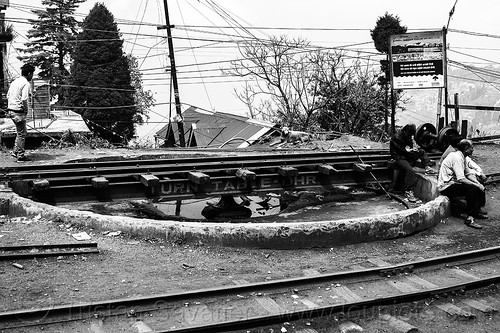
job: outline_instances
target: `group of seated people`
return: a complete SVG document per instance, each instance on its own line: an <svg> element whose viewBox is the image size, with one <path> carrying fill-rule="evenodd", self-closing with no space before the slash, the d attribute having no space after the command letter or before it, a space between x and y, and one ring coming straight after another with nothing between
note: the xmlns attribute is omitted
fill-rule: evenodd
<svg viewBox="0 0 500 333"><path fill-rule="evenodd" d="M459 137L455 137L450 140L450 144L440 159L437 170L438 181L437 183L440 194L453 198L458 197L465 197L467 215L464 223L471 228L481 229L483 227L476 223L475 219L487 219L487 213L483 209L486 202L485 189L483 184L486 178L481 168L471 158L473 151L472 141ZM426 174L436 174L436 171L432 168L433 162L427 155L424 149L418 148L414 142L416 128L415 124L407 124L392 137L390 143L390 150L392 162L402 173L404 178L403 189L406 199L411 202L419 202L413 193L417 180L415 171L413 167L418 166L424 168Z"/></svg>

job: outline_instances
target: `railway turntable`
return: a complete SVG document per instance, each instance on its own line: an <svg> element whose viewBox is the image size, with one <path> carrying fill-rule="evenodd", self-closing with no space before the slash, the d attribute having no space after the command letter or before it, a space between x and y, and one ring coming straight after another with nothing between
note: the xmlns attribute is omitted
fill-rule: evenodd
<svg viewBox="0 0 500 333"><path fill-rule="evenodd" d="M74 202L81 203L95 201L102 202L135 198L145 198L152 201L169 200L182 200L192 198L221 197L215 213L213 208L208 214L216 215L220 212L248 215L248 211L240 204L235 205L233 196L244 197L256 193L261 193L323 189L330 190L341 187L370 185L374 188L384 189L392 181L392 172L387 166L388 152L367 149L358 151L281 153L231 156L211 156L191 158L130 160L99 162L66 163L55 166L33 165L4 169L4 177L13 193L3 192L4 200L9 202L9 214L40 214L45 217L80 223L98 229L113 229L149 237L175 237L187 242L196 241L234 246L289 248L306 247L325 247L334 244L353 243L404 236L435 226L448 211L446 199L436 197L435 178L421 174L416 192L425 203L420 206L402 210L392 214L378 214L362 217L337 218L332 216L321 221L304 221L265 223L233 219L228 223L221 223L215 219L204 221L138 219L122 216L109 216L82 211L59 208L63 203ZM437 159L441 154L433 153L430 157Z"/></svg>

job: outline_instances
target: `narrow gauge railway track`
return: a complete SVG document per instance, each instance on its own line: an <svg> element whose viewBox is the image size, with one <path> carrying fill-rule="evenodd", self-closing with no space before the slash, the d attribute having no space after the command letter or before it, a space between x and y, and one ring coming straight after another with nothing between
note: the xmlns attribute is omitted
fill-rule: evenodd
<svg viewBox="0 0 500 333"><path fill-rule="evenodd" d="M55 244L40 244L24 245L4 246L0 246L0 261L11 260L18 260L38 258L56 257L68 255L82 255L99 253L96 242L91 242L89 243L77 243Z"/></svg>
<svg viewBox="0 0 500 333"><path fill-rule="evenodd" d="M1 168L1 179L7 182L12 189L20 195L53 204L78 201L107 201L134 198L142 198L172 200L230 194L245 194L261 192L318 188L329 188L342 185L346 186L372 184L377 182L367 171L366 166L380 182L389 182L392 178L386 163L390 157L387 150L361 150L357 152L333 152L247 155L223 157L216 156L189 158L134 160L125 160L105 162L66 163L57 165L21 166L13 168ZM441 153L433 153L429 156L435 160L440 157Z"/></svg>
<svg viewBox="0 0 500 333"><path fill-rule="evenodd" d="M362 312L378 316L390 313L392 309L408 304L418 311L443 311L449 314L469 319L496 311L493 304L488 304L488 300L475 297L470 291L491 286L499 282L500 246L395 265L388 264L378 259L369 259L354 270L328 274L315 274L305 277L256 283L248 283L244 281L235 281L236 285L176 293L70 305L56 305L44 308L12 310L0 313L0 328L5 332L24 332L39 331L42 326L45 331L58 332L178 332L225 332L267 327L292 322L296 332L317 332L311 324L313 319L330 318L330 327L334 317L349 320L357 313ZM454 305L448 298L453 295Z"/></svg>

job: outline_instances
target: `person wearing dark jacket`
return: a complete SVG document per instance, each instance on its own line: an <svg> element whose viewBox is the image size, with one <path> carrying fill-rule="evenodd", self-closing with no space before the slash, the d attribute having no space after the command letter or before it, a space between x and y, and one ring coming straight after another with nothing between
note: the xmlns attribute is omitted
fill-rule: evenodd
<svg viewBox="0 0 500 333"><path fill-rule="evenodd" d="M425 174L437 174L431 167L432 163L425 150L414 146L414 137L416 133L416 126L413 124L407 124L390 139L390 154L397 168L401 170L404 176L404 183L403 188L406 199L411 202L416 202L420 201L414 196L414 189L416 185L417 179L415 171L413 167L420 161L419 166L425 168Z"/></svg>

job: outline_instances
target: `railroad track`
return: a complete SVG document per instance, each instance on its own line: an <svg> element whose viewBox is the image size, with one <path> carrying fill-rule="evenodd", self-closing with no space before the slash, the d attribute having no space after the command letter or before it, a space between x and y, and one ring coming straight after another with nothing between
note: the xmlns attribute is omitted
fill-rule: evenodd
<svg viewBox="0 0 500 333"><path fill-rule="evenodd" d="M57 257L61 256L76 255L94 254L100 252L97 248L97 243L93 242L89 243L78 243L56 244L38 244L26 245L4 246L0 246L0 261L11 260L20 260L38 258Z"/></svg>
<svg viewBox="0 0 500 333"><path fill-rule="evenodd" d="M127 160L99 162L69 163L54 165L36 165L0 168L0 179L8 184L14 191L22 196L53 204L81 201L107 201L136 198L171 200L187 199L221 195L247 194L262 192L319 188L332 188L343 185L348 186L383 183L391 182L392 176L387 166L387 162L390 158L388 150L362 150L355 152L306 152L287 154L267 154L232 156L226 157L216 156L167 159ZM440 159L441 153L431 153L430 158Z"/></svg>
<svg viewBox="0 0 500 333"><path fill-rule="evenodd" d="M499 282L500 246L484 249L395 265L391 265L378 259L369 259L361 266L354 266L353 270L329 274L320 274L315 271L308 271L305 277L256 283L235 280L235 286L226 286L168 294L67 305L57 305L36 309L18 309L0 313L0 327L2 332L39 332L41 328L50 332L91 332L98 333L121 332L247 332L280 331L281 327L288 326L290 332L310 333L325 332L321 328L322 323L328 323L327 327L347 325L369 328L373 320L395 326L394 331L417 332L419 320L412 318L411 313L416 317L425 317L442 311L446 320L486 318L497 311L495 303L500 304L500 295L493 295L494 299L473 291L480 290L494 291L493 285ZM401 309L406 309L405 320L400 320Z"/></svg>

